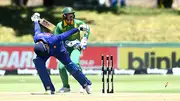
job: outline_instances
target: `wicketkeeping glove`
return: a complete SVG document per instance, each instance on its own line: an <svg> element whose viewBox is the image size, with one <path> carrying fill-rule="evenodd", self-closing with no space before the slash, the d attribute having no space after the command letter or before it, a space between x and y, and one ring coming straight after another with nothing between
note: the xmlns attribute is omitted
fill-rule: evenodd
<svg viewBox="0 0 180 101"><path fill-rule="evenodd" d="M83 31L88 32L89 28L89 26L85 24L83 24L78 27L79 31Z"/></svg>
<svg viewBox="0 0 180 101"><path fill-rule="evenodd" d="M73 47L75 49L81 50L81 42L77 39L73 41L70 41L66 40L65 43L68 47Z"/></svg>
<svg viewBox="0 0 180 101"><path fill-rule="evenodd" d="M35 22L40 20L40 14L39 13L35 13L31 16L31 20Z"/></svg>
<svg viewBox="0 0 180 101"><path fill-rule="evenodd" d="M83 37L81 41L81 49L83 49L84 50L87 46L87 40L89 40L85 37Z"/></svg>

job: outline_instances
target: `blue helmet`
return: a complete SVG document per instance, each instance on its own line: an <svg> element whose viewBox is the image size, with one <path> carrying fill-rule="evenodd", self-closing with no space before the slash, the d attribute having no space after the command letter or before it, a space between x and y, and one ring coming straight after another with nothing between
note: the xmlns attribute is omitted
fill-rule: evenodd
<svg viewBox="0 0 180 101"><path fill-rule="evenodd" d="M34 52L35 52L37 56L44 57L48 56L49 54L49 50L45 45L45 44L41 42L37 42L34 46Z"/></svg>

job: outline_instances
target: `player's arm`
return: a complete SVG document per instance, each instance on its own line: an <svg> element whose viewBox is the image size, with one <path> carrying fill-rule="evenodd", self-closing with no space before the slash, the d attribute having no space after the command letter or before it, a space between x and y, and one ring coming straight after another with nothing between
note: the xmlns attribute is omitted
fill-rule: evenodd
<svg viewBox="0 0 180 101"><path fill-rule="evenodd" d="M66 37L68 37L75 33L79 31L79 29L75 28L70 30L57 35L53 35L52 33L52 37L50 37L49 41L53 44L58 43L56 42L60 42L66 39L68 38Z"/></svg>
<svg viewBox="0 0 180 101"><path fill-rule="evenodd" d="M90 33L90 28L89 26L86 34L84 34L84 38L85 36L88 40Z"/></svg>
<svg viewBox="0 0 180 101"><path fill-rule="evenodd" d="M34 31L35 35L41 33L41 29L39 23L38 22L40 18L40 14L38 13L34 13L31 17L31 19L34 23Z"/></svg>
<svg viewBox="0 0 180 101"><path fill-rule="evenodd" d="M62 33L58 35L53 36L53 39L52 39L54 42L57 41L63 41L67 39L67 38L73 34L74 34L79 31L87 31L87 30L86 26L79 26L78 28L74 28L68 31ZM55 40L56 41L54 41L54 40Z"/></svg>
<svg viewBox="0 0 180 101"><path fill-rule="evenodd" d="M81 44L80 44L82 49L85 49L87 46L88 40L90 33L90 27L83 22L83 21L80 20L78 21L79 25L87 25L85 26L87 30L88 31L84 31L86 32L81 40Z"/></svg>
<svg viewBox="0 0 180 101"><path fill-rule="evenodd" d="M79 31L79 29L75 28L74 28L70 30L62 33L58 35L55 36L57 36L59 41L61 41L65 40L70 36L75 33Z"/></svg>
<svg viewBox="0 0 180 101"><path fill-rule="evenodd" d="M87 32L86 35L85 33L83 37L86 37L88 40L90 33L90 27L87 28ZM81 25L85 25L85 22L80 20L78 20L78 24Z"/></svg>
<svg viewBox="0 0 180 101"><path fill-rule="evenodd" d="M40 33L41 33L41 29L39 24L38 21L34 21L34 31L35 35L36 35Z"/></svg>

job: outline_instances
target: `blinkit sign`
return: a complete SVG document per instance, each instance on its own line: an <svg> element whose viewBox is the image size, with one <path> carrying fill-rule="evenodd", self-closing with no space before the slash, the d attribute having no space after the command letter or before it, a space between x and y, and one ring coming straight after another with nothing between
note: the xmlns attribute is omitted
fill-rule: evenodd
<svg viewBox="0 0 180 101"><path fill-rule="evenodd" d="M146 68L153 69L171 69L175 67L180 67L180 48L168 47L123 47L119 48L119 55L120 69L131 69L135 70L148 69Z"/></svg>
<svg viewBox="0 0 180 101"><path fill-rule="evenodd" d="M142 67L149 68L160 68L158 69L164 68L168 68L166 69L174 67L180 67L180 58L177 58L176 53L177 52L171 52L171 56L170 57L166 56L157 56L155 52L145 52L143 57L135 56L133 52L129 52L128 55L128 67L129 69L140 68L144 68ZM139 65L138 66L134 66L133 64L134 62L138 62ZM165 64L163 68L162 64Z"/></svg>

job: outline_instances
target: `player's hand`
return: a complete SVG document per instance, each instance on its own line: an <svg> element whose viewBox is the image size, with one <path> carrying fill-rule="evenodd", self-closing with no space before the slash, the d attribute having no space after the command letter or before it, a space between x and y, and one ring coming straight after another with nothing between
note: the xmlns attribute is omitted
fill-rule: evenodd
<svg viewBox="0 0 180 101"><path fill-rule="evenodd" d="M83 37L81 41L81 49L84 49L82 50L86 49L87 45L87 40L89 40L85 37Z"/></svg>
<svg viewBox="0 0 180 101"><path fill-rule="evenodd" d="M70 41L66 40L65 42L68 47L73 47L75 49L81 50L81 42L77 39L73 41Z"/></svg>
<svg viewBox="0 0 180 101"><path fill-rule="evenodd" d="M88 32L89 28L90 27L86 24L83 24L81 25L77 28L81 31L85 31Z"/></svg>
<svg viewBox="0 0 180 101"><path fill-rule="evenodd" d="M35 13L31 16L31 20L35 22L40 20L40 14L39 13Z"/></svg>
<svg viewBox="0 0 180 101"><path fill-rule="evenodd" d="M81 50L81 43L80 42L75 44L74 44L73 48L76 49Z"/></svg>

